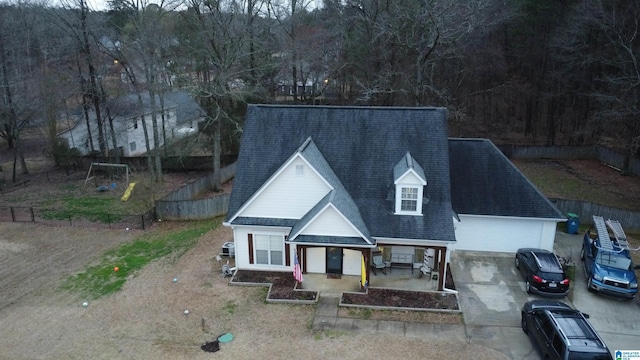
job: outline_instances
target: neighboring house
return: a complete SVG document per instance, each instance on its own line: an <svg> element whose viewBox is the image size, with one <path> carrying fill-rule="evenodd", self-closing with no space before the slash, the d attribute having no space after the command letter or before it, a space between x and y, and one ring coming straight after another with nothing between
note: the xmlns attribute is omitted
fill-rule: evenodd
<svg viewBox="0 0 640 360"><path fill-rule="evenodd" d="M107 118L112 117L116 143L118 148L123 156L138 156L147 152L142 121L146 123L150 146L150 150L154 148L152 117L152 111L150 106L148 93L141 94L142 102L141 107L137 94L131 94L107 101L106 106L102 108L103 124L103 131L107 148L113 150L113 135ZM183 137L198 130L198 124L204 120L205 114L204 110L184 91L178 91L164 95L164 130L162 123L163 114L160 98L156 99L156 114L159 130L159 144L164 145L165 135L167 141ZM82 110L75 112L72 120L73 124L70 128L58 134L58 138L65 139L70 148L76 148L83 155L88 155L91 151L86 119ZM97 124L94 111L90 108L89 112L91 133L93 140L94 150L99 150Z"/></svg>
<svg viewBox="0 0 640 360"><path fill-rule="evenodd" d="M180 137L187 134L198 132L200 124L205 121L206 113L204 109L196 102L190 94L184 91L175 91L164 95L165 102L165 106L175 106L176 110L176 125L167 136L171 135L171 137Z"/></svg>
<svg viewBox="0 0 640 360"><path fill-rule="evenodd" d="M553 233L547 231L548 224L563 221L560 214L488 140L448 140L447 135L447 110L443 108L331 107L251 105L248 109L227 217L224 224L231 227L234 234L236 265L240 270L292 270L296 255L304 273L330 273L361 276L361 258L369 265L372 252L382 251L384 260L394 266L417 268L425 265L438 275L439 289L443 289L451 250L479 248L496 251L511 251L514 246L542 246L549 249L553 246ZM453 194L457 191L473 197L468 204ZM532 211L518 209L516 204L536 207ZM514 197L498 201L492 198L505 195ZM537 228L536 234L523 234ZM504 224L509 231L498 230ZM456 176L468 177L464 179L452 179Z"/></svg>

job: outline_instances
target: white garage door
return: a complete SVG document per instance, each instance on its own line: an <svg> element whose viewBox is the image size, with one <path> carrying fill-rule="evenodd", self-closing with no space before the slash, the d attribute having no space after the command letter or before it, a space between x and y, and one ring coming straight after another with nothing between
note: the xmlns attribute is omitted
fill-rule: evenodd
<svg viewBox="0 0 640 360"><path fill-rule="evenodd" d="M460 222L454 219L454 223L456 238L455 250L465 250L515 253L518 248L525 247L542 248L552 251L556 228L556 221L514 218L489 217L472 215L459 215Z"/></svg>

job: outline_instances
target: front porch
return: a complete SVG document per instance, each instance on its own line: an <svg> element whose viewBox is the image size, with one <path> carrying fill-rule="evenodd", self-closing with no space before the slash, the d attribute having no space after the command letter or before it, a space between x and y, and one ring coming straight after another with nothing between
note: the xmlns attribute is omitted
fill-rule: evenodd
<svg viewBox="0 0 640 360"><path fill-rule="evenodd" d="M386 288L402 290L423 291L438 291L438 280L432 280L430 276L425 275L420 277L421 273L418 269L414 269L413 273L408 269L390 269L386 268L386 275L378 270L377 275L370 273L369 287ZM310 273L305 273L303 283L298 285L298 289L303 289L313 291L317 291L325 294L330 293L355 292L360 291L360 276L342 275L339 279L331 277L326 274Z"/></svg>

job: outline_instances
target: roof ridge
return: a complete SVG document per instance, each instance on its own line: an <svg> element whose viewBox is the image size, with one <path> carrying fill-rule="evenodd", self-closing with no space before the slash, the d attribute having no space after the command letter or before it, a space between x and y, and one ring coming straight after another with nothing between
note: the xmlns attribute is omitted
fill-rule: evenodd
<svg viewBox="0 0 640 360"><path fill-rule="evenodd" d="M297 150L297 152L302 152L306 149L308 145L312 143L313 141L310 135L300 146Z"/></svg>

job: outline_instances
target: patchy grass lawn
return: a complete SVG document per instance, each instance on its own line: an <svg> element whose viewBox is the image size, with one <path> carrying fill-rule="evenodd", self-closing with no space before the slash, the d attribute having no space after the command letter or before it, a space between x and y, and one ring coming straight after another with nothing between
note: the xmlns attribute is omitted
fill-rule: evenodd
<svg viewBox="0 0 640 360"><path fill-rule="evenodd" d="M97 299L120 290L128 279L145 266L153 261L168 255L178 258L194 246L202 235L218 227L221 223L221 219L196 222L191 222L192 226L187 229L158 233L146 233L131 243L127 243L104 253L98 264L88 267L85 271L69 277L64 282L61 288L76 292L88 299Z"/></svg>

